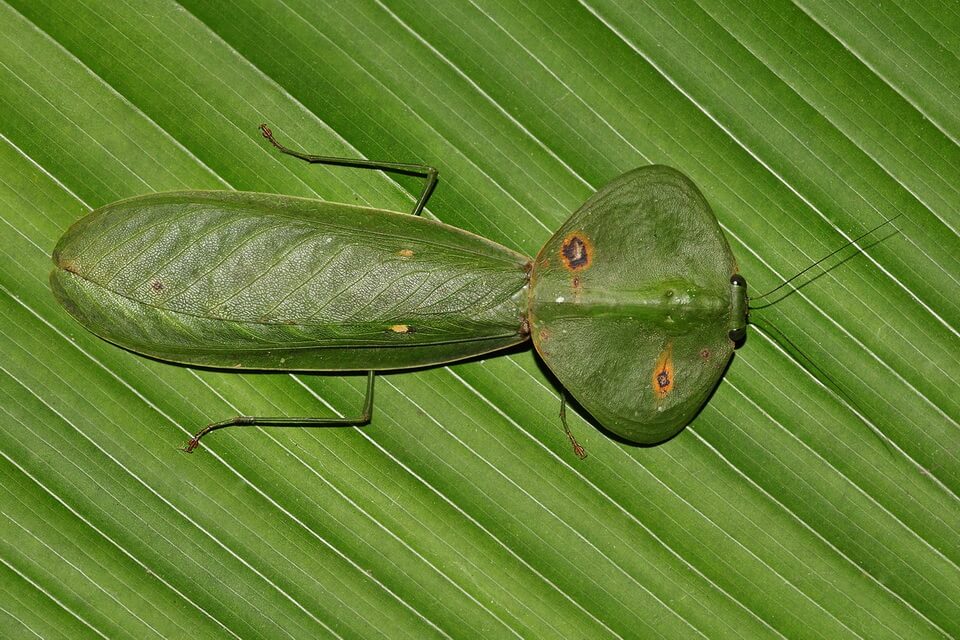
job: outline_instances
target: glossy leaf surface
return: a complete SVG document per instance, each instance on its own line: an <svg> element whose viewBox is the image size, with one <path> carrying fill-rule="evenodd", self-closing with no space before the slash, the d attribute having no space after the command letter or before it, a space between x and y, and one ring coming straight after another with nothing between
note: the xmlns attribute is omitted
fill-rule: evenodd
<svg viewBox="0 0 960 640"><path fill-rule="evenodd" d="M960 337L960 190L958 16L946 3L870 3L829 0L701 2L586 0L577 3L451 2L424 7L422 0L335 3L184 0L180 2L18 0L0 4L0 554L0 636L147 638L572 638L947 638L960 636ZM705 408L682 434L660 447L635 449L613 440L567 412L588 459L576 462L558 424L558 389L532 352L379 378L375 422L364 429L224 432L191 457L176 450L199 425L239 413L305 415L356 413L365 388L359 376L218 374L166 365L127 353L82 330L49 293L50 254L62 233L93 208L143 193L190 189L268 191L405 211L414 203L417 183L284 160L266 146L255 127L266 120L282 140L315 153L437 164L441 179L426 214L530 256L600 186L636 166L661 163L683 170L706 195L754 292L762 292L897 211L899 231L752 318L758 323ZM771 336L775 327L795 346L782 348Z"/></svg>

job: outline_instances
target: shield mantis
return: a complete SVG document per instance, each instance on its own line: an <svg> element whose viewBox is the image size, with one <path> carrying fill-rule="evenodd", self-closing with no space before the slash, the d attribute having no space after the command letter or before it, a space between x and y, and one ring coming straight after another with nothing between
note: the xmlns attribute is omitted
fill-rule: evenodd
<svg viewBox="0 0 960 640"><path fill-rule="evenodd" d="M423 188L410 214L275 194L223 191L185 191L144 195L101 206L78 221L61 238L53 254L52 290L65 309L93 334L130 351L173 363L236 370L302 372L367 371L366 395L360 414L350 418L241 416L206 426L184 448L190 452L207 432L230 426L337 426L366 424L372 417L375 372L443 364L530 342L569 394L605 428L632 443L653 444L669 439L693 419L718 383L737 345L744 339L748 313L747 286L717 220L699 189L683 173L665 166L647 166L627 172L600 189L567 219L533 259L466 231L419 216L437 182L437 170L428 166L308 155L282 146L264 124L261 134L282 153L310 162L377 170L423 178ZM568 429L562 405L563 425L578 455L584 454Z"/></svg>

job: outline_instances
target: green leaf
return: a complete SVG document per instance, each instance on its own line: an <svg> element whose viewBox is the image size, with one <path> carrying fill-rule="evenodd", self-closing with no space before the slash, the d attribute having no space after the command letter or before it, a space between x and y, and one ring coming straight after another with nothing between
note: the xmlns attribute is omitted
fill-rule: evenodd
<svg viewBox="0 0 960 640"><path fill-rule="evenodd" d="M0 6L0 225L0 635L7 637L491 637L932 638L960 636L960 335L960 250L958 14L939 3L727 2L444 3L182 2L16 0ZM257 133L258 123L269 122L281 140L311 152L436 165L441 177L428 214L532 256L566 217L606 181L635 166L663 162L691 176L716 212L753 292L762 292L884 219L901 212L896 233L882 233L770 308L755 311L749 337L707 406L690 427L662 447L638 449L613 440L570 412L572 428L590 456L578 462L558 424L559 389L531 352L382 377L373 422L363 430L224 430L191 457L176 450L198 426L238 414L333 415L356 413L364 393L363 377L248 375L186 369L137 357L89 335L57 305L46 283L55 242L86 210L125 197L162 190L222 188L286 193L398 209L410 208L418 186L363 172L307 166L276 154Z"/></svg>

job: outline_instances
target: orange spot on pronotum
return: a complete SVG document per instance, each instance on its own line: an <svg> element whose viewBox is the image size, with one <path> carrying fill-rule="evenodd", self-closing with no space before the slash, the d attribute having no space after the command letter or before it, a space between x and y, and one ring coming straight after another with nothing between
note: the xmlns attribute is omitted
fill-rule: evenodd
<svg viewBox="0 0 960 640"><path fill-rule="evenodd" d="M538 325L538 330L532 332L532 338L535 347L542 357L546 358L549 353L549 347L548 343L552 336L551 332L549 330L542 328L542 325ZM535 326L532 323L531 326Z"/></svg>
<svg viewBox="0 0 960 640"><path fill-rule="evenodd" d="M674 365L672 355L672 342L669 342L659 356L652 373L651 382L654 395L658 402L664 399L674 389Z"/></svg>
<svg viewBox="0 0 960 640"><path fill-rule="evenodd" d="M565 237L561 245L560 252L560 257L565 267L571 271L578 271L583 270L589 267L592 261L593 255L593 246L582 232L577 231L569 234Z"/></svg>
<svg viewBox="0 0 960 640"><path fill-rule="evenodd" d="M580 275L574 275L571 280L571 286L573 295L573 299L575 303L579 303L583 292L583 284Z"/></svg>

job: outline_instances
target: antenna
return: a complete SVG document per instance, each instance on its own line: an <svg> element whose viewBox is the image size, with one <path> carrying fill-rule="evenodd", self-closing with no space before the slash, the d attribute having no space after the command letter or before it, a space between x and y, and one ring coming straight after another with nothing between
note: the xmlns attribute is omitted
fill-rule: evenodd
<svg viewBox="0 0 960 640"><path fill-rule="evenodd" d="M889 224L903 214L899 213L896 215L888 218L881 223L823 257L794 275L773 289L759 296L749 298L751 302L761 299L779 290L797 278L814 268L841 251L865 238L876 231ZM757 309L765 307L772 303L756 307L750 306L751 309Z"/></svg>

